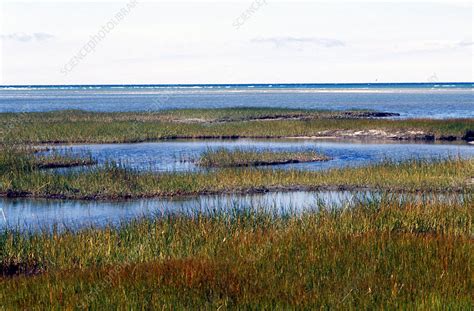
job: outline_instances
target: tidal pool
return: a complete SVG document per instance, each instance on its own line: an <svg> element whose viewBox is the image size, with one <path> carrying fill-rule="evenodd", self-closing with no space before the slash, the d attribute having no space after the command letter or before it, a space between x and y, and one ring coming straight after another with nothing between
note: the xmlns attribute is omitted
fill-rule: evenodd
<svg viewBox="0 0 474 311"><path fill-rule="evenodd" d="M90 152L98 161L100 165L108 161L113 160L138 170L165 171L194 171L203 170L195 164L193 160L198 159L202 153L208 150L221 148L250 150L303 151L313 150L330 157L331 161L292 164L273 166L268 167L281 169L322 170L342 167L367 165L387 160L399 161L416 158L423 159L454 157L474 157L474 146L467 144L406 143L394 142L379 143L343 142L312 140L254 140L240 139L238 140L206 140L184 141L172 141L149 143L125 144L78 145L67 147L62 147L75 153Z"/></svg>

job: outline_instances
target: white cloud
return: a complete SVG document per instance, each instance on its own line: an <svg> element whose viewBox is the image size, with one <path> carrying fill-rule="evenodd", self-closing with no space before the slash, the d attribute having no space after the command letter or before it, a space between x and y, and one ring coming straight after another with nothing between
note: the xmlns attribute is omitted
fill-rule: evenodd
<svg viewBox="0 0 474 311"><path fill-rule="evenodd" d="M474 42L472 41L462 41L458 43L458 46L463 47L471 46L474 45Z"/></svg>
<svg viewBox="0 0 474 311"><path fill-rule="evenodd" d="M38 33L34 33L30 34L24 33L16 33L4 34L0 35L0 39L3 40L22 42L43 41L48 40L54 38L54 35L48 33L44 33L40 32Z"/></svg>
<svg viewBox="0 0 474 311"><path fill-rule="evenodd" d="M342 47L346 45L346 43L340 40L331 38L306 37L291 37L277 37L259 38L255 38L251 40L252 43L261 44L273 44L277 48L292 46L297 46L301 47L303 45L310 45L328 48L338 47Z"/></svg>

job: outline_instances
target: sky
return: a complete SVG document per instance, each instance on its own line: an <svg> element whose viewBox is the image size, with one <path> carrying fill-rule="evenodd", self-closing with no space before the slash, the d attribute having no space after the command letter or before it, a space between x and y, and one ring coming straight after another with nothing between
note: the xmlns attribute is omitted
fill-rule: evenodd
<svg viewBox="0 0 474 311"><path fill-rule="evenodd" d="M378 1L274 1L270 0L238 1L99 1L4 1L0 2L0 85L96 84L166 84L247 83L321 83L414 82L473 82L473 6L471 1L423 1L416 3L405 1L390 2Z"/></svg>

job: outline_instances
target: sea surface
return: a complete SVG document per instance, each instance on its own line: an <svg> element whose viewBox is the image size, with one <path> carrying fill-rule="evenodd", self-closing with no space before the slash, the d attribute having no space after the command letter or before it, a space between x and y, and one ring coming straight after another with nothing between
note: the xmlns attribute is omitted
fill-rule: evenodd
<svg viewBox="0 0 474 311"><path fill-rule="evenodd" d="M295 108L341 110L354 109L368 109L389 112L400 113L402 118L461 118L474 117L474 83L375 83L373 84L250 84L228 85L127 85L37 86L0 86L0 112L34 112L71 109L106 112L119 111L157 111L169 109L189 108L258 107L288 107Z"/></svg>

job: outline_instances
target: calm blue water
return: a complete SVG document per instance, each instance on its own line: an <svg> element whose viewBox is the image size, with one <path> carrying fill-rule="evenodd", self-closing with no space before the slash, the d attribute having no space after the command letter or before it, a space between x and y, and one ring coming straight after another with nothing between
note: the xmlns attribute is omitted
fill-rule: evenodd
<svg viewBox="0 0 474 311"><path fill-rule="evenodd" d="M0 112L21 112L78 109L93 111L157 111L167 109L190 108L254 107L281 107L340 110L355 109L371 109L381 111L400 113L403 118L425 117L434 118L456 118L474 117L473 83L408 83L406 84L303 84L207 85L192 85L82 86L8 86L0 87Z"/></svg>
<svg viewBox="0 0 474 311"><path fill-rule="evenodd" d="M116 225L134 219L156 217L171 215L194 215L198 213L209 214L217 212L226 212L245 209L262 210L277 214L296 212L300 212L317 208L321 203L328 204L334 207L349 204L357 193L328 191L326 192L298 192L255 194L249 195L230 195L202 196L177 199L155 199L114 202L80 201L45 200L13 199L0 199L0 206L4 209L5 219L0 210L0 229L6 227L24 230L37 230L48 229L53 227L77 229L88 226Z"/></svg>
<svg viewBox="0 0 474 311"><path fill-rule="evenodd" d="M423 158L427 159L453 157L459 156L466 157L474 157L474 146L465 144L452 144L402 143L396 142L378 143L340 142L313 140L293 140L287 141L249 140L243 139L228 141L211 141L207 140L158 142L154 143L122 144L78 145L63 149L74 153L89 152L101 164L108 160L113 160L139 170L166 171L195 171L201 169L193 163L204 152L211 149L224 148L228 149L290 151L316 151L331 157L330 161L271 166L267 168L311 170L322 170L341 167L366 165L388 160L399 161L416 158Z"/></svg>

